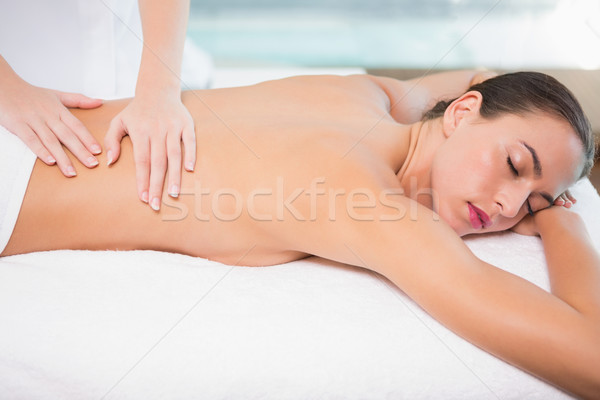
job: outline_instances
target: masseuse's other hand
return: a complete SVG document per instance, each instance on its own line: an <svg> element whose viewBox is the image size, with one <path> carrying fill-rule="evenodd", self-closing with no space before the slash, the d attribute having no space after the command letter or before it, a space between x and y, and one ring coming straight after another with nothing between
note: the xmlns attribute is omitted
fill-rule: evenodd
<svg viewBox="0 0 600 400"><path fill-rule="evenodd" d="M14 74L10 74L4 82L0 90L0 124L16 135L44 162L49 165L57 164L64 175L68 177L76 176L76 172L72 162L63 149L62 145L69 149L84 165L91 168L99 164L94 155L102 152L99 144L85 127L66 107L81 108L96 108L102 104L102 100L89 98L80 94L66 93L32 86Z"/></svg>
<svg viewBox="0 0 600 400"><path fill-rule="evenodd" d="M196 141L192 117L182 103L179 94L171 96L136 96L127 107L112 120L105 138L105 147L107 152L108 166L119 158L121 140L125 135L129 135L133 144L138 195L143 202L149 203L154 210L159 210L160 206L167 167L169 172L167 182L167 189L170 196L175 197L179 196L182 168L182 161L181 140L184 145L184 163L186 170L192 171L195 165L196 149Z"/></svg>

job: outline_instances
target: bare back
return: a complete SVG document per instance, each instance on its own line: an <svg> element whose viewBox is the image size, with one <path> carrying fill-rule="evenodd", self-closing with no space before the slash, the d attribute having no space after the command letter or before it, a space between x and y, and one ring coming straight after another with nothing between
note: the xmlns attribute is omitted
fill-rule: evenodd
<svg viewBox="0 0 600 400"><path fill-rule="evenodd" d="M283 262L317 253L324 240L317 234L346 211L346 196L356 188L398 186L395 174L402 164L409 147L408 130L389 115L389 99L383 90L367 76L338 77L337 76L290 78L247 87L183 93L183 101L195 120L197 139L197 164L194 174L184 173L179 199L169 198L165 191L160 212L155 212L139 203L135 189L135 169L130 141L125 137L119 162L109 168L102 157L100 166L92 170L78 168L78 177L65 179L57 169L36 163L18 222L4 255L40 250L68 248L99 249L158 249L205 257L232 264L265 265ZM100 141L111 119L127 104L128 100L108 102L97 110L73 110L76 115ZM37 226L35 231L24 227Z"/></svg>

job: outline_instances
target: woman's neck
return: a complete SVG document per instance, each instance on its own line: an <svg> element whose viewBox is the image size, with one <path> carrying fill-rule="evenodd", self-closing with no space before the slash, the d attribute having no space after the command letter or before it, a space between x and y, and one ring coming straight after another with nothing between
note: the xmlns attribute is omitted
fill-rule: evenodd
<svg viewBox="0 0 600 400"><path fill-rule="evenodd" d="M431 188L431 167L437 148L442 144L445 139L442 129L441 119L438 119L412 124L410 131L410 141L408 153L404 163L396 174L405 193L410 198L431 209L433 208L434 195Z"/></svg>

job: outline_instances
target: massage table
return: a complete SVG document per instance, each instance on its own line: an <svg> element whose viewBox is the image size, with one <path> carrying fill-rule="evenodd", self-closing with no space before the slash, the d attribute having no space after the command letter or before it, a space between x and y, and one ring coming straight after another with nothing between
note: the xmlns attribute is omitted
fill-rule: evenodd
<svg viewBox="0 0 600 400"><path fill-rule="evenodd" d="M204 259L155 251L52 251L0 258L0 399L438 399L569 399L567 394L470 344L437 322L385 278L373 272L314 257L272 267L229 266ZM478 257L524 278L547 290L549 286L541 239L507 232L466 238L466 243ZM221 87L304 73L353 73L361 70L255 70L217 70L213 85ZM596 247L600 248L600 197L586 178L572 189L579 201L573 210L583 215Z"/></svg>

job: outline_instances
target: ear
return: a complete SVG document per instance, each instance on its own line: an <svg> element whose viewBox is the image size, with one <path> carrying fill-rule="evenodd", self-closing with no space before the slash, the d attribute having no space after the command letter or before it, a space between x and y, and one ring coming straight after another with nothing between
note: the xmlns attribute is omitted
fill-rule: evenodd
<svg viewBox="0 0 600 400"><path fill-rule="evenodd" d="M456 129L464 119L470 116L478 116L482 100L482 96L480 92L476 91L470 91L455 100L449 105L444 113L443 120L443 132L446 137L450 136Z"/></svg>

